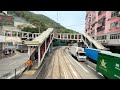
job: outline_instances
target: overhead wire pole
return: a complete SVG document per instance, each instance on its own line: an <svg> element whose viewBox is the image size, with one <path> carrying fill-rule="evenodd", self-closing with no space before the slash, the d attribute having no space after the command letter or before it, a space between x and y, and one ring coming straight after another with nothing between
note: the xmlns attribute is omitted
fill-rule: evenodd
<svg viewBox="0 0 120 90"><path fill-rule="evenodd" d="M58 10L57 12L57 21L56 26L57 28L58 18ZM59 40L59 47L60 45L60 38Z"/></svg>
<svg viewBox="0 0 120 90"><path fill-rule="evenodd" d="M39 27L39 34L40 32L40 25Z"/></svg>

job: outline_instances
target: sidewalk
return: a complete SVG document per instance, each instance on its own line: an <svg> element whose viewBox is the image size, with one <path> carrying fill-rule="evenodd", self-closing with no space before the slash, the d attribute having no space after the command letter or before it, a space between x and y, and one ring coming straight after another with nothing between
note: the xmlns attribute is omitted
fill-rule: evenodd
<svg viewBox="0 0 120 90"><path fill-rule="evenodd" d="M22 73L18 79L35 79L35 78L39 72L39 69L36 69L36 66L38 65L34 65L31 70L26 70Z"/></svg>
<svg viewBox="0 0 120 90"><path fill-rule="evenodd" d="M36 69L36 66L38 65L34 65L31 70L25 70L18 79L36 79L37 75L39 74L42 69L42 68L46 62L48 58L49 60L50 56L53 56L51 55L48 56L46 56L41 65L39 69Z"/></svg>
<svg viewBox="0 0 120 90"><path fill-rule="evenodd" d="M23 72L19 78L17 79L36 79L37 76L46 62L46 61L50 59L53 54L53 52L51 52L51 54L50 52L48 56L47 54L41 65L39 69L36 69L36 65L33 66L31 70L27 71L27 70ZM54 52L55 47L53 50Z"/></svg>

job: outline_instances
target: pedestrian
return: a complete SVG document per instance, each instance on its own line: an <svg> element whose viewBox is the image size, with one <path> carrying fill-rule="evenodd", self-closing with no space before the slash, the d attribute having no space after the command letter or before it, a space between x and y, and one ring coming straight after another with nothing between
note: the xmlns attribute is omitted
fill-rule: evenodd
<svg viewBox="0 0 120 90"><path fill-rule="evenodd" d="M38 53L36 51L35 56L35 61L39 60L38 59Z"/></svg>
<svg viewBox="0 0 120 90"><path fill-rule="evenodd" d="M32 67L33 63L31 59L31 58L26 62L27 68L27 70L30 70Z"/></svg>

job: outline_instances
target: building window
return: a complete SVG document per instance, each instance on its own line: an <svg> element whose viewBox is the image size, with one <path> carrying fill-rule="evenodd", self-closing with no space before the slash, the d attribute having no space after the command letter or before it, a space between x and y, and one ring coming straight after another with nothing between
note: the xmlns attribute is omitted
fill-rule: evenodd
<svg viewBox="0 0 120 90"><path fill-rule="evenodd" d="M105 26L102 26L97 28L97 32L105 30Z"/></svg>
<svg viewBox="0 0 120 90"><path fill-rule="evenodd" d="M110 29L118 27L120 27L120 21L115 22L110 24Z"/></svg>
<svg viewBox="0 0 120 90"><path fill-rule="evenodd" d="M106 11L99 11L98 14L98 16L102 14L102 13Z"/></svg>
<svg viewBox="0 0 120 90"><path fill-rule="evenodd" d="M120 39L120 33L117 34L117 39Z"/></svg>
<svg viewBox="0 0 120 90"><path fill-rule="evenodd" d="M117 16L120 15L120 12L118 11L114 11L111 13L111 17Z"/></svg>
<svg viewBox="0 0 120 90"><path fill-rule="evenodd" d="M96 18L95 15L92 19L93 22Z"/></svg>
<svg viewBox="0 0 120 90"><path fill-rule="evenodd" d="M97 36L97 40L105 40L107 37L107 35L103 35L101 36Z"/></svg>
<svg viewBox="0 0 120 90"><path fill-rule="evenodd" d="M103 17L97 22L100 24L105 25L105 19L107 18Z"/></svg>
<svg viewBox="0 0 120 90"><path fill-rule="evenodd" d="M110 29L115 28L115 24L113 23L110 24Z"/></svg>
<svg viewBox="0 0 120 90"><path fill-rule="evenodd" d="M117 27L120 27L120 21L118 21L118 23Z"/></svg>
<svg viewBox="0 0 120 90"><path fill-rule="evenodd" d="M116 34L112 34L110 35L110 39L120 39L120 33Z"/></svg>

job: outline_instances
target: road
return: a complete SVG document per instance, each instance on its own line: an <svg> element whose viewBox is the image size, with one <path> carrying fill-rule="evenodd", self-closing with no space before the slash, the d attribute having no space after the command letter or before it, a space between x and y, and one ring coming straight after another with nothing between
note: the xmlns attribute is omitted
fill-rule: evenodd
<svg viewBox="0 0 120 90"><path fill-rule="evenodd" d="M64 48L66 47L60 47L62 48L58 48L55 52L54 50L54 53L51 59L47 60L47 63L46 61L45 65L41 71L38 75L37 79L103 79L105 78L101 75L97 73L96 73L95 69L96 65L89 61L83 62L79 62L76 60L71 56L69 54L67 50L67 49Z"/></svg>
<svg viewBox="0 0 120 90"><path fill-rule="evenodd" d="M16 55L6 58L5 58L1 60L0 61L0 77L5 74L10 72L16 68L17 68L21 65L25 63L26 60L27 62L28 57L27 53L24 53L16 52Z"/></svg>

